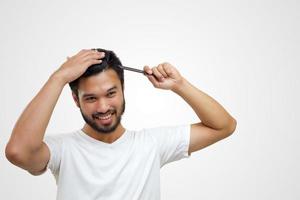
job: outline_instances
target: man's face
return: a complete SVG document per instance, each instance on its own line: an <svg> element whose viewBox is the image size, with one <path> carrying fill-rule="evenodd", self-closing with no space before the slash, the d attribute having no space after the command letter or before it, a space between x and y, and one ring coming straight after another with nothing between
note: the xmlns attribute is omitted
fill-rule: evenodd
<svg viewBox="0 0 300 200"><path fill-rule="evenodd" d="M79 83L78 92L78 100L75 100L77 104L86 123L92 128L99 133L107 134L112 132L120 125L121 117L125 109L125 102L121 85L121 83L115 71L111 69L108 69L96 75L81 79Z"/></svg>

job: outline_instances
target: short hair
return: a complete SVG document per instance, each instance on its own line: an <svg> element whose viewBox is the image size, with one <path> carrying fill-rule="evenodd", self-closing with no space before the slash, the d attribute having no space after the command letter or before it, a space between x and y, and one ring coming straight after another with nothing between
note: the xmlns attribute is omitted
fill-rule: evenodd
<svg viewBox="0 0 300 200"><path fill-rule="evenodd" d="M102 72L107 69L111 69L115 71L117 73L118 77L120 80L122 88L122 91L124 91L124 70L118 66L123 64L121 62L120 60L114 52L109 50L98 48L94 50L96 50L99 52L103 52L105 53L105 57L101 59L103 61L99 64L95 64L90 66L80 77L73 81L69 83L69 85L73 93L78 97L78 86L81 78L89 77Z"/></svg>

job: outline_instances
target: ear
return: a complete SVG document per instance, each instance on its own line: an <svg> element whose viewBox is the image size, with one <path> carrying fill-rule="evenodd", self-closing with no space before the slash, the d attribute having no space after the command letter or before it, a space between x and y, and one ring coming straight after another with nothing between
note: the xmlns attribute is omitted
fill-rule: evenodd
<svg viewBox="0 0 300 200"><path fill-rule="evenodd" d="M80 105L79 100L75 93L73 92L72 91L72 95L74 102L75 102L77 107L80 108Z"/></svg>

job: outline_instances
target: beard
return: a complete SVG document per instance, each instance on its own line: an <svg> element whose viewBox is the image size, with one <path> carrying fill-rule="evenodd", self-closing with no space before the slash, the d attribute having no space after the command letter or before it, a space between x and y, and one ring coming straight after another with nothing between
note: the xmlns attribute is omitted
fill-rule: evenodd
<svg viewBox="0 0 300 200"><path fill-rule="evenodd" d="M123 100L123 103L121 108L119 111L115 109L110 109L105 113L94 112L90 117L83 112L81 108L80 109L81 114L85 122L93 129L98 133L101 134L107 134L111 133L116 130L116 129L119 125L121 121L122 116L125 110L125 100ZM112 124L106 125L99 125L96 121L97 116L106 115L108 114L109 114L113 115L110 117L114 117L114 115L116 116L116 120L111 123Z"/></svg>

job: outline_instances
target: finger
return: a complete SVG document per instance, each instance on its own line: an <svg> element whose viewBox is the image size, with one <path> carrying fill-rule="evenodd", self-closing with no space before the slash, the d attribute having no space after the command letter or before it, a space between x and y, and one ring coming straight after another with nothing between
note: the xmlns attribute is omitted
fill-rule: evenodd
<svg viewBox="0 0 300 200"><path fill-rule="evenodd" d="M84 65L88 67L92 66L90 65L98 64L102 63L102 60L96 59L90 59L85 61L84 60L83 65Z"/></svg>
<svg viewBox="0 0 300 200"><path fill-rule="evenodd" d="M168 75L165 70L163 66L163 64L159 64L157 68L157 70L161 73L164 78L167 78L168 76Z"/></svg>
<svg viewBox="0 0 300 200"><path fill-rule="evenodd" d="M79 56L78 57L87 52L88 51L90 50L86 49L82 49L82 50L78 52L75 56Z"/></svg>
<svg viewBox="0 0 300 200"><path fill-rule="evenodd" d="M83 52L79 55L77 56L80 58L85 58L89 56L90 55L99 55L103 54L104 56L104 52L100 52L93 50L88 50Z"/></svg>
<svg viewBox="0 0 300 200"><path fill-rule="evenodd" d="M147 75L148 80L152 83L155 88L159 87L159 83L160 84L156 78L152 75Z"/></svg>
<svg viewBox="0 0 300 200"><path fill-rule="evenodd" d="M153 74L153 73L150 67L148 66L144 66L144 71L148 74L150 75Z"/></svg>
<svg viewBox="0 0 300 200"><path fill-rule="evenodd" d="M164 80L164 78L162 74L158 71L157 67L153 67L155 68L152 68L153 73L157 80L162 81Z"/></svg>
<svg viewBox="0 0 300 200"><path fill-rule="evenodd" d="M81 58L81 59L85 61L85 60L92 59L100 59L105 57L105 53L103 52L97 52L93 51L95 52L87 52L87 53L82 55Z"/></svg>
<svg viewBox="0 0 300 200"><path fill-rule="evenodd" d="M169 77L173 76L173 75L175 71L174 67L172 67L172 65L168 63L163 63L163 67L165 72L166 72Z"/></svg>
<svg viewBox="0 0 300 200"><path fill-rule="evenodd" d="M70 60L72 58L78 57L87 51L89 50L83 49L76 54L72 56L67 56L67 60Z"/></svg>

